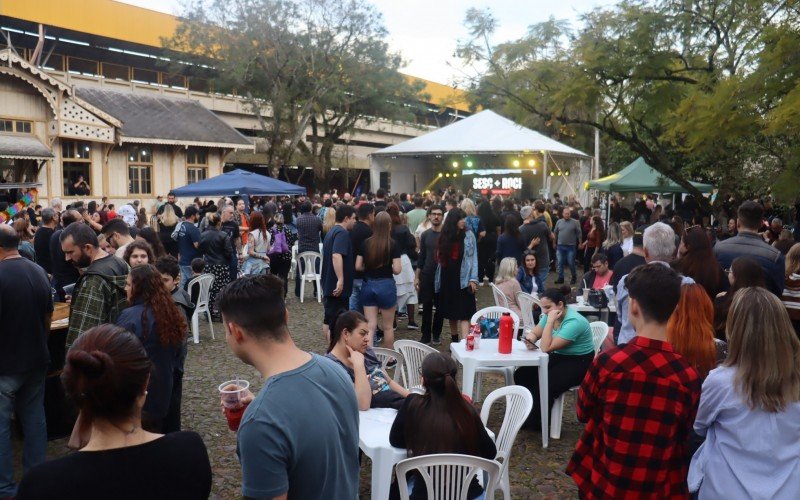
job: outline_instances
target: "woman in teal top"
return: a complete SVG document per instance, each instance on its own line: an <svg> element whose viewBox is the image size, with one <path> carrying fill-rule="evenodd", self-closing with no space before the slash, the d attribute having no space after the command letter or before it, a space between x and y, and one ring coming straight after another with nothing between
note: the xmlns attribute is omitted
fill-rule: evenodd
<svg viewBox="0 0 800 500"><path fill-rule="evenodd" d="M558 397L571 388L580 385L595 355L592 335L588 320L566 304L566 296L569 292L569 286L562 289L551 288L545 291L540 297L542 308L542 314L539 323L524 339L528 349L536 349L534 343L541 338L539 349L549 354L548 371L549 410ZM539 400L538 367L521 367L514 373L515 384L528 388L533 396L534 406L524 426L536 429L541 429Z"/></svg>

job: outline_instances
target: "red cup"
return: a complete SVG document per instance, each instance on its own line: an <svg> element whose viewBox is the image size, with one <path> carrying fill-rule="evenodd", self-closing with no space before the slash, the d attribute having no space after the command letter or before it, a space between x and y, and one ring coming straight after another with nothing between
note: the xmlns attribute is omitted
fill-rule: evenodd
<svg viewBox="0 0 800 500"><path fill-rule="evenodd" d="M238 407L232 408L224 408L224 413L227 420L228 426L230 430L234 432L238 431L241 421L243 415L249 403L246 403Z"/></svg>

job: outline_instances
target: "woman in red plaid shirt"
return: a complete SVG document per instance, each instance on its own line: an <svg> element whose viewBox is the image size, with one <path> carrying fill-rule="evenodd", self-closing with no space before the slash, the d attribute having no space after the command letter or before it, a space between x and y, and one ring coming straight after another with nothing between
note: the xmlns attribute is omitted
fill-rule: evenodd
<svg viewBox="0 0 800 500"><path fill-rule="evenodd" d="M587 373L578 395L578 417L586 426L566 471L575 480L582 498L631 498L644 499L688 498L687 477L687 440L696 414L700 392L699 375L667 342L667 323L680 298L681 277L665 264L656 262L637 267L625 279L630 298L629 319L637 334L627 345L610 349L597 357Z"/></svg>

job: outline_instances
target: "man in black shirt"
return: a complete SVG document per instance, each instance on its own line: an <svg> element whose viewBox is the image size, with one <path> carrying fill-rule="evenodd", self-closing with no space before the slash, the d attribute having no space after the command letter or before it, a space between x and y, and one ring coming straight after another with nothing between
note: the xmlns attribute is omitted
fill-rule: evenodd
<svg viewBox="0 0 800 500"><path fill-rule="evenodd" d="M432 342L435 346L441 344L440 337L444 320L439 307L439 294L434 292L435 271L437 266L435 255L441 228L444 213L440 206L435 205L428 209L428 216L432 227L421 234L420 239L420 249L416 272L415 286L419 295L419 300L423 305L423 315L421 328L422 334L420 342L427 344ZM436 306L435 316L433 310Z"/></svg>
<svg viewBox="0 0 800 500"><path fill-rule="evenodd" d="M300 215L296 218L295 225L297 229L298 247L298 255L304 252L319 252L320 236L323 228L321 219L312 213L312 204L308 201L303 201L300 206ZM300 297L300 273L304 271L302 259L296 267L295 282L295 296ZM319 273L319 268L315 270ZM316 283L315 285L315 294L316 292Z"/></svg>
<svg viewBox="0 0 800 500"><path fill-rule="evenodd" d="M45 461L47 442L47 433L44 408L44 385L49 356L47 344L53 309L52 295L46 273L42 268L20 256L18 251L19 237L11 226L0 224L0 321L0 410L0 433L3 437L0 447L0 497L13 497L16 492L12 463L11 428L12 411L16 413L17 419L22 425L25 440L23 460L26 470Z"/></svg>
<svg viewBox="0 0 800 500"><path fill-rule="evenodd" d="M357 220L350 231L350 235L353 251L353 262L355 262L355 255L361 247L364 241L368 238L372 236L372 225L375 219L375 209L374 205L367 203L362 203L358 208L356 212ZM360 301L360 293L363 282L364 272L355 270L352 288L352 293L350 296L349 309L357 311L363 314L363 307Z"/></svg>
<svg viewBox="0 0 800 500"><path fill-rule="evenodd" d="M36 261L47 273L52 275L53 271L50 250L50 239L54 232L57 223L55 211L51 208L46 208L42 210L42 220L40 225L35 234L33 243L36 256Z"/></svg>
<svg viewBox="0 0 800 500"><path fill-rule="evenodd" d="M323 333L328 341L330 337L330 329L334 326L336 319L340 313L348 310L350 296L352 292L353 275L355 264L355 254L349 232L352 228L355 220L355 211L352 206L342 205L336 209L336 223L327 233L323 244L321 278L324 306Z"/></svg>
<svg viewBox="0 0 800 500"><path fill-rule="evenodd" d="M631 253L620 260L614 265L614 271L611 279L608 283L614 288L615 296L618 292L617 287L622 277L628 274L635 268L646 263L644 255L643 240L643 230L638 230L634 232L632 241L633 245ZM609 323L614 325L614 338L615 344L622 326L621 322L615 312L609 319Z"/></svg>
<svg viewBox="0 0 800 500"><path fill-rule="evenodd" d="M164 209L167 204L171 205L174 210L177 217L179 218L183 218L183 213L180 207L176 204L175 200L175 196L173 192L169 192L168 195L168 199L166 204L162 205L158 208L157 215L163 214Z"/></svg>
<svg viewBox="0 0 800 500"><path fill-rule="evenodd" d="M374 204L376 213L386 210L388 205L385 199L386 193L385 189L379 188L376 193Z"/></svg>
<svg viewBox="0 0 800 500"><path fill-rule="evenodd" d="M544 214L546 209L543 201L536 201L532 210L525 210L531 207L523 207L521 214L525 216L525 222L520 228L520 233L524 244L530 249L534 250L538 267L538 271L536 279L537 286L540 291L544 289L544 284L548 276L550 265L550 247L552 243L553 236L547 224Z"/></svg>
<svg viewBox="0 0 800 500"><path fill-rule="evenodd" d="M69 209L61 216L62 229L54 231L49 241L49 250L52 266L52 286L56 291L58 301L62 302L65 301L65 294L63 290L63 286L74 284L77 282L80 276L79 271L72 263L67 261L64 253L61 247L60 238L63 229L73 223L83 224L83 219L77 210Z"/></svg>

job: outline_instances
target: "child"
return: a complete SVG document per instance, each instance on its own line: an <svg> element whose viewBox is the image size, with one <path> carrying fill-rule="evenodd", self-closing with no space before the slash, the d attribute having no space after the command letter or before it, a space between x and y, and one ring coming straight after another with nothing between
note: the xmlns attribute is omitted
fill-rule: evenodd
<svg viewBox="0 0 800 500"><path fill-rule="evenodd" d="M190 267L191 266L192 275L185 285L185 289L190 295L190 301L192 304L196 304L199 296L200 286L194 286L190 291L188 287L191 280L203 274L205 265L203 258L196 258L191 261Z"/></svg>
<svg viewBox="0 0 800 500"><path fill-rule="evenodd" d="M700 394L700 381L696 370L667 342L667 323L680 298L681 277L664 263L650 263L636 268L624 278L630 299L629 318L637 334L628 344L609 349L598 356L588 370L579 391L577 409L579 420L587 423L566 471L575 480L582 498L689 498L687 483L688 437L694 421Z"/></svg>

